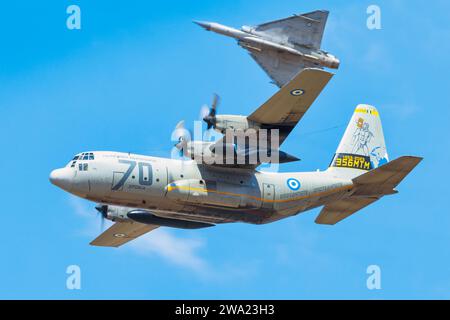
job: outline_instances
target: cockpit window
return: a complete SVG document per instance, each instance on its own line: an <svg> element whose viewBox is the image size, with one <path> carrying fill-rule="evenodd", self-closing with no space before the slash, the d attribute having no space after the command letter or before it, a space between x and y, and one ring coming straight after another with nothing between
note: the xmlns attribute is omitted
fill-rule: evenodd
<svg viewBox="0 0 450 320"><path fill-rule="evenodd" d="M95 160L94 153L90 152L91 153L81 153L81 154L74 157L73 160Z"/></svg>
<svg viewBox="0 0 450 320"><path fill-rule="evenodd" d="M67 166L71 165L69 166L74 168L79 161L84 161L95 160L95 158L94 153L90 152L86 152L74 156ZM84 166L86 164L82 164L82 166L79 166L79 170L82 171L87 171L87 163L85 169Z"/></svg>

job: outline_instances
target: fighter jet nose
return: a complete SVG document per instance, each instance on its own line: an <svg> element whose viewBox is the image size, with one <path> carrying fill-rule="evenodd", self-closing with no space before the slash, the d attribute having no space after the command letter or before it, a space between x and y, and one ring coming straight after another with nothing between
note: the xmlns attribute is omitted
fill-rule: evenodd
<svg viewBox="0 0 450 320"><path fill-rule="evenodd" d="M196 24L209 31L211 30L211 24L210 22L202 21L192 21Z"/></svg>
<svg viewBox="0 0 450 320"><path fill-rule="evenodd" d="M60 169L56 169L51 172L49 178L50 182L55 185L67 191L71 190L73 174L71 170L67 168L62 168Z"/></svg>

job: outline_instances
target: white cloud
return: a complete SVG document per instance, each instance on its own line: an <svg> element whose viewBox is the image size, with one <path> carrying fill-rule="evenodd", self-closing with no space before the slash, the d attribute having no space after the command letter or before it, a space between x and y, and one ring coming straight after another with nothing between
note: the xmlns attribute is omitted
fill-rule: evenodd
<svg viewBox="0 0 450 320"><path fill-rule="evenodd" d="M84 226L79 232L83 237L89 237L91 241L102 231L101 224L101 218L99 214L96 210L93 203L87 201L70 195L69 199L69 204L72 209L74 213L82 218L87 222ZM104 221L104 229L108 228L112 223L108 221Z"/></svg>
<svg viewBox="0 0 450 320"><path fill-rule="evenodd" d="M70 196L69 201L69 203L72 208L76 214L82 217L87 218L91 217L92 215L90 208L87 207L87 205L86 201L84 201L76 197L72 196Z"/></svg>
<svg viewBox="0 0 450 320"><path fill-rule="evenodd" d="M130 243L130 247L136 252L142 255L151 255L155 254L178 266L185 267L201 274L209 274L209 267L206 261L198 255L198 250L206 244L203 240L188 238L179 238L164 229L156 229L150 233L139 238Z"/></svg>

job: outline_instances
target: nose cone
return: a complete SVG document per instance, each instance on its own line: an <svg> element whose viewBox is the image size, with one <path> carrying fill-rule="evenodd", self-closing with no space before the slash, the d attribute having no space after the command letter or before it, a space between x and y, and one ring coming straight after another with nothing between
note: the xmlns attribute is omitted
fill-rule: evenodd
<svg viewBox="0 0 450 320"><path fill-rule="evenodd" d="M50 174L49 179L51 183L69 192L72 186L73 171L67 168L60 168L62 169L57 169L52 171Z"/></svg>
<svg viewBox="0 0 450 320"><path fill-rule="evenodd" d="M192 21L196 24L209 31L211 30L211 24L210 22L202 21Z"/></svg>
<svg viewBox="0 0 450 320"><path fill-rule="evenodd" d="M332 66L336 69L338 69L340 65L340 60L336 58L335 59L334 66Z"/></svg>

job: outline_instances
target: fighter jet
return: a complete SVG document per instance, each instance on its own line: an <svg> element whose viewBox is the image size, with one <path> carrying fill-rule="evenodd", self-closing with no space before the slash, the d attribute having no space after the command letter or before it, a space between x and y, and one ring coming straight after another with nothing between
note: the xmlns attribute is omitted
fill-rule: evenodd
<svg viewBox="0 0 450 320"><path fill-rule="evenodd" d="M320 49L323 33L329 12L324 10L319 10L313 12L297 15L283 19L269 22L259 25L253 27L249 26L243 26L240 30L217 23L213 22L199 21L193 21L207 30L230 37L235 38L240 46L249 51L250 54L265 71L277 86L281 87L291 80L301 69L309 67L320 68L326 67L336 69L339 67L340 61L333 55Z"/></svg>
<svg viewBox="0 0 450 320"><path fill-rule="evenodd" d="M357 106L339 145L328 168L324 171L275 173L259 171L258 166L266 160L257 157L254 163L218 163L193 160L194 156L213 155L233 141L220 139L216 142L190 141L184 133L180 133L176 145L188 159L161 158L144 155L110 151L90 151L78 153L65 167L51 171L49 179L51 183L68 192L82 198L98 203L96 207L102 217L114 221L113 225L90 243L95 246L118 247L148 232L160 227L194 229L211 227L225 223L238 223L265 224L288 218L317 207L323 207L315 222L319 224L333 225L387 195L397 193L396 187L423 158L406 155L389 162L379 112L374 106L362 104ZM281 144L311 106L331 78L331 73L318 69L304 69L265 103L245 118L248 124L260 130L278 130L284 133L279 140ZM238 151L233 147L233 156L240 152L248 155L251 150ZM178 125L178 132L184 126ZM201 148L192 148L197 145Z"/></svg>

